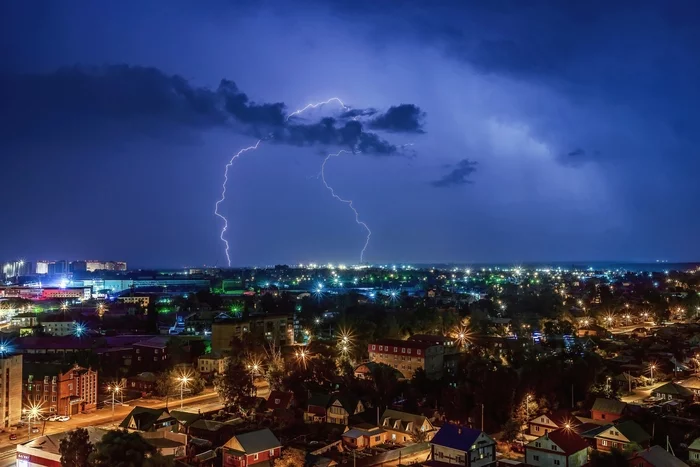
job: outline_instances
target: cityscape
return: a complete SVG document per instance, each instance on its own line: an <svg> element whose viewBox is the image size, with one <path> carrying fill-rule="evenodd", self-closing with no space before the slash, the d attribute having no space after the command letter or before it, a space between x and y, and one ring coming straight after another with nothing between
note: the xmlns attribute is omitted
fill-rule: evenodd
<svg viewBox="0 0 700 467"><path fill-rule="evenodd" d="M0 2L0 36L6 45L0 65L0 397L0 467L700 467L700 272L699 159L700 5L697 1L412 0L261 1L103 0L53 2L26 0Z"/></svg>

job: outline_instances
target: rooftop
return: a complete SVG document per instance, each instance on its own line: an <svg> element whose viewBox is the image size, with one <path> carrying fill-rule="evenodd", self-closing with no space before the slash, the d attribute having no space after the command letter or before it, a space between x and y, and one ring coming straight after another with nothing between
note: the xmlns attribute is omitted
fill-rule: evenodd
<svg viewBox="0 0 700 467"><path fill-rule="evenodd" d="M597 397L591 410L614 414L621 415L624 410L626 406L626 403L614 399L598 398Z"/></svg>
<svg viewBox="0 0 700 467"><path fill-rule="evenodd" d="M570 429L560 428L545 435L567 454L567 456L588 448L588 444L585 439Z"/></svg>
<svg viewBox="0 0 700 467"><path fill-rule="evenodd" d="M466 452L470 451L482 433L481 431L448 423L442 426L438 431L432 440L430 444L442 446Z"/></svg>
<svg viewBox="0 0 700 467"><path fill-rule="evenodd" d="M688 464L680 460L659 446L655 445L647 449L635 453L630 459L630 465L633 465L633 459L644 459L650 465L656 467L688 467Z"/></svg>

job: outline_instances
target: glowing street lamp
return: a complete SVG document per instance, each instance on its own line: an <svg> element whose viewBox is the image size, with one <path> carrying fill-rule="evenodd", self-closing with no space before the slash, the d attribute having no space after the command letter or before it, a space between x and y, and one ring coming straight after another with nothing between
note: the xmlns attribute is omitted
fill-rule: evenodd
<svg viewBox="0 0 700 467"><path fill-rule="evenodd" d="M183 375L177 378L177 379L180 383L181 403L181 407L179 408L183 409L184 401L184 389L187 384L191 381L191 378L187 375Z"/></svg>
<svg viewBox="0 0 700 467"><path fill-rule="evenodd" d="M32 420L35 420L41 416L42 409L40 404L32 404L24 410L28 421L28 441L31 437L31 428Z"/></svg>
<svg viewBox="0 0 700 467"><path fill-rule="evenodd" d="M306 363L306 359L308 355L308 353L305 349L301 349L301 350L295 352L295 357L296 355L297 362L301 362L305 368L307 367Z"/></svg>
<svg viewBox="0 0 700 467"><path fill-rule="evenodd" d="M655 364L651 364L649 365L650 371L650 375L652 383L653 385L654 381L654 378L653 373L656 368L656 366Z"/></svg>
<svg viewBox="0 0 700 467"><path fill-rule="evenodd" d="M115 399L115 395L120 392L121 392L121 385L115 383L107 387L108 391L112 393L112 420L114 424Z"/></svg>

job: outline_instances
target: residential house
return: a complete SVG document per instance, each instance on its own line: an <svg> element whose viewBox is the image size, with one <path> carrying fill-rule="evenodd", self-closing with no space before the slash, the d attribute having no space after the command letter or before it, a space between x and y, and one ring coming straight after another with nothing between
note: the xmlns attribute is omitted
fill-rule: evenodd
<svg viewBox="0 0 700 467"><path fill-rule="evenodd" d="M275 390L270 393L268 398L263 404L262 408L265 416L272 416L274 420L282 420L290 422L294 420L294 412L292 409L294 398L292 392L277 391Z"/></svg>
<svg viewBox="0 0 700 467"><path fill-rule="evenodd" d="M328 423L332 423L346 425L348 424L349 417L364 412L365 408L362 402L356 397L349 395L332 395L330 399L330 403L328 407L326 419Z"/></svg>
<svg viewBox="0 0 700 467"><path fill-rule="evenodd" d="M614 399L598 398L597 397L591 410L591 416L593 420L603 421L607 423L612 423L621 417L626 408L626 403Z"/></svg>
<svg viewBox="0 0 700 467"><path fill-rule="evenodd" d="M143 432L168 431L176 431L178 423L175 417L171 416L167 409L155 409L137 406L123 419L119 426L121 428Z"/></svg>
<svg viewBox="0 0 700 467"><path fill-rule="evenodd" d="M237 425L243 421L240 419L235 419L231 421L221 422L203 419L199 419L189 426L188 433L191 437L207 440L214 446L220 446L224 444L234 435Z"/></svg>
<svg viewBox="0 0 700 467"><path fill-rule="evenodd" d="M574 430L565 428L561 428L548 432L525 446L525 458L527 466L538 467L549 467L553 466L572 467L582 467L588 464L588 444L584 438L577 434Z"/></svg>
<svg viewBox="0 0 700 467"><path fill-rule="evenodd" d="M651 436L641 427L634 421L628 420L615 425L609 425L595 436L596 444L596 448L601 451L610 451L614 449L624 450L629 444L635 444L645 448L649 447Z"/></svg>
<svg viewBox="0 0 700 467"><path fill-rule="evenodd" d="M281 455L281 443L269 429L264 429L256 431L237 435L231 438L223 447L223 467L244 467L258 465L271 465L273 461Z"/></svg>
<svg viewBox="0 0 700 467"><path fill-rule="evenodd" d="M126 389L129 390L138 391L144 394L152 393L154 391L156 384L156 380L157 378L155 374L151 372L142 372L135 376L129 377L127 378Z"/></svg>
<svg viewBox="0 0 700 467"><path fill-rule="evenodd" d="M672 454L668 452L660 446L656 445L647 449L634 453L628 460L629 467L689 467L686 463L677 458Z"/></svg>
<svg viewBox="0 0 700 467"><path fill-rule="evenodd" d="M700 438L696 438L688 447L688 453L689 461L693 464L700 464Z"/></svg>
<svg viewBox="0 0 700 467"><path fill-rule="evenodd" d="M540 436L561 428L570 427L574 424L578 424L578 421L572 417L568 411L564 410L560 410L540 415L532 419L528 422L529 428L529 434L533 436Z"/></svg>
<svg viewBox="0 0 700 467"><path fill-rule="evenodd" d="M352 428L348 428L342 435L343 443L352 449L362 449L383 444L387 441L387 432L379 427L374 427L367 429L356 427Z"/></svg>
<svg viewBox="0 0 700 467"><path fill-rule="evenodd" d="M305 422L313 422L318 423L326 421L327 413L331 397L329 394L312 394L309 398L307 405L307 409L304 415Z"/></svg>
<svg viewBox="0 0 700 467"><path fill-rule="evenodd" d="M679 400L692 402L694 398L694 394L692 390L674 382L670 382L658 387L653 390L653 396L666 401Z"/></svg>
<svg viewBox="0 0 700 467"><path fill-rule="evenodd" d="M428 460L423 465L431 467L439 467L451 465L458 465L468 467L496 467L496 442L484 432L469 428L448 423L441 427L430 442L431 452Z"/></svg>
<svg viewBox="0 0 700 467"><path fill-rule="evenodd" d="M400 444L408 444L413 443L415 438L421 433L424 433L425 441L430 441L437 430L427 417L390 409L386 409L381 416L381 427L388 432L388 440Z"/></svg>
<svg viewBox="0 0 700 467"><path fill-rule="evenodd" d="M696 376L692 376L678 383L682 386L690 390L694 393L696 399L700 398L700 377Z"/></svg>

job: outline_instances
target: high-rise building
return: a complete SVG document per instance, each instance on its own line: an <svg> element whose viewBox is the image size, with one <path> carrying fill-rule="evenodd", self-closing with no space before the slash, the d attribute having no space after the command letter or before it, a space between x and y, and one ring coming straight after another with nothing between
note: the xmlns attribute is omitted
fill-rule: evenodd
<svg viewBox="0 0 700 467"><path fill-rule="evenodd" d="M49 272L49 265L53 263L52 262L46 261L37 261L36 264L35 273L38 274L48 274Z"/></svg>
<svg viewBox="0 0 700 467"><path fill-rule="evenodd" d="M65 274L68 272L68 265L67 261L63 260L53 262L48 265L48 273L52 275L56 275Z"/></svg>
<svg viewBox="0 0 700 467"><path fill-rule="evenodd" d="M7 278L16 278L20 276L24 276L34 274L33 263L22 260L17 260L5 263L2 268L3 275Z"/></svg>
<svg viewBox="0 0 700 467"><path fill-rule="evenodd" d="M11 355L4 353L0 353L0 413L3 415L0 418L0 425L4 428L8 428L12 425L16 425L20 421L22 408L22 367L23 359L21 354L17 355Z"/></svg>

